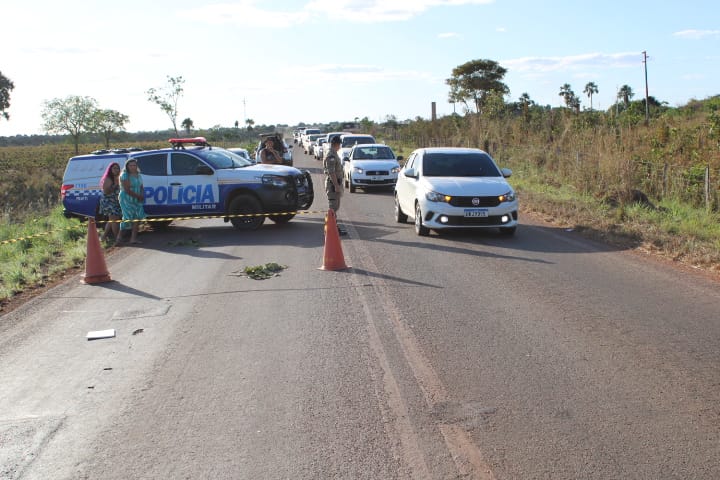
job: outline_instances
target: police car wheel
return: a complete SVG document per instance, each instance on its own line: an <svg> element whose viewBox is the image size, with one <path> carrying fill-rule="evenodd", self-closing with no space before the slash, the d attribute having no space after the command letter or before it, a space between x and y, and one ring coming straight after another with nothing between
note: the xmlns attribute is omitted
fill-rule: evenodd
<svg viewBox="0 0 720 480"><path fill-rule="evenodd" d="M264 222L265 216L261 215L262 209L258 200L252 196L248 195L239 195L230 202L229 209L230 221L235 228L241 230L257 230ZM233 215L239 215L234 218Z"/></svg>
<svg viewBox="0 0 720 480"><path fill-rule="evenodd" d="M295 215L296 214L288 214L286 215L270 215L269 218L274 222L277 224L284 224L289 222Z"/></svg>

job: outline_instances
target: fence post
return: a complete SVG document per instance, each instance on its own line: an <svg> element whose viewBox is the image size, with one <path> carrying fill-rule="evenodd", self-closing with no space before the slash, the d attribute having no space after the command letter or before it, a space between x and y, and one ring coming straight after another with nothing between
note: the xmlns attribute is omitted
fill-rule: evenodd
<svg viewBox="0 0 720 480"><path fill-rule="evenodd" d="M710 168L708 164L705 168L704 183L705 206L707 211L710 211L711 204L710 199Z"/></svg>

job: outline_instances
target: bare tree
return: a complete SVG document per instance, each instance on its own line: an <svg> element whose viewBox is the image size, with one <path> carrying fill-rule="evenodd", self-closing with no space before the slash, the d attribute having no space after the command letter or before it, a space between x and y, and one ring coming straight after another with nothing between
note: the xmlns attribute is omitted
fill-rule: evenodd
<svg viewBox="0 0 720 480"><path fill-rule="evenodd" d="M159 89L153 88L147 89L148 100L160 106L161 110L167 114L172 123L175 134L179 136L177 125L177 120L178 108L177 110L178 101L184 92L183 85L185 81L182 76L175 77L167 76L168 85Z"/></svg>

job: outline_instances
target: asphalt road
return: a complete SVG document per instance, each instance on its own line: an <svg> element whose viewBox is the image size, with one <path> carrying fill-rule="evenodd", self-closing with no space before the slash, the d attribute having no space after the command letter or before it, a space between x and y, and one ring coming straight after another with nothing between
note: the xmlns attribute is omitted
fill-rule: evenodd
<svg viewBox="0 0 720 480"><path fill-rule="evenodd" d="M106 258L113 282L91 286L72 279L0 319L0 479L122 479L135 478L322 479L329 478L404 479L720 479L720 290L716 281L627 251L617 251L523 216L514 238L487 231L416 237L411 224L394 224L391 192L345 193L339 217L350 233L341 243L348 271L323 271L323 213L300 215L285 226L268 223L256 232L240 233L218 220L182 221L165 232L143 234L140 248L123 247ZM259 281L240 276L241 269L270 262L288 266L278 277ZM320 191L320 163L294 149L296 165L312 169ZM86 332L115 328L115 338L87 341ZM327 210L321 190L311 211Z"/></svg>

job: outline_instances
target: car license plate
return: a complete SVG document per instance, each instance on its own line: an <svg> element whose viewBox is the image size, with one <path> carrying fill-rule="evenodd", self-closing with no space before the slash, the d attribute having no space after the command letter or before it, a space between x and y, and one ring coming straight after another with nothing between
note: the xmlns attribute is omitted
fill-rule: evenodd
<svg viewBox="0 0 720 480"><path fill-rule="evenodd" d="M375 181L379 181L384 179L380 176L373 176L372 175L371 180Z"/></svg>
<svg viewBox="0 0 720 480"><path fill-rule="evenodd" d="M464 216L467 217L488 217L488 209L464 209Z"/></svg>

